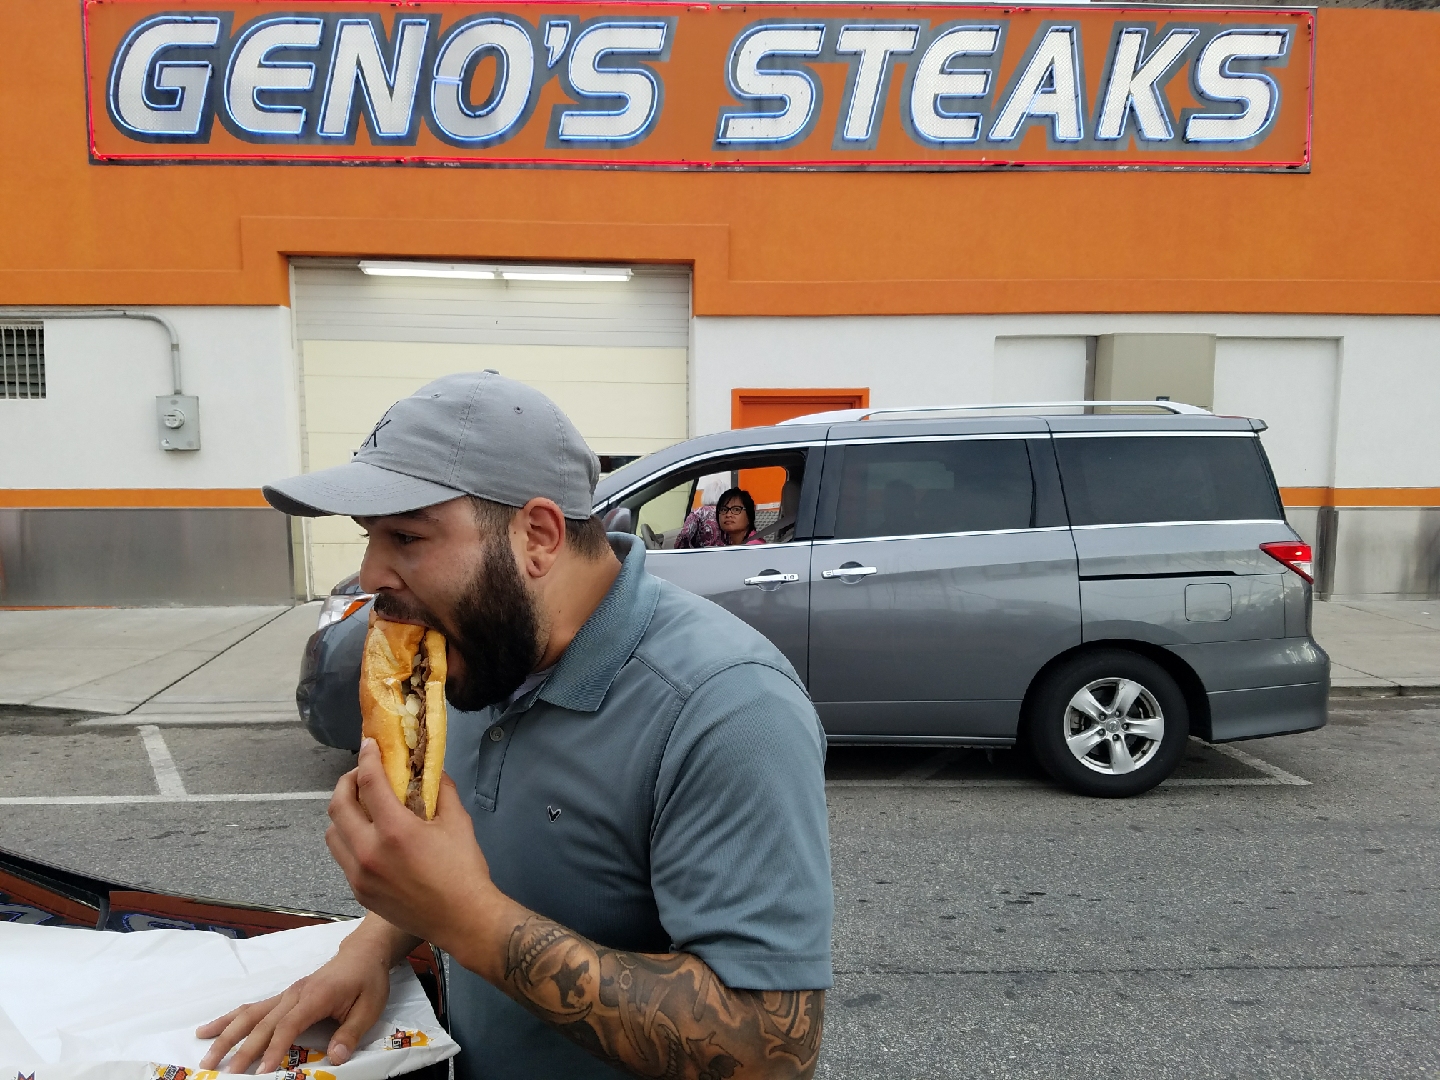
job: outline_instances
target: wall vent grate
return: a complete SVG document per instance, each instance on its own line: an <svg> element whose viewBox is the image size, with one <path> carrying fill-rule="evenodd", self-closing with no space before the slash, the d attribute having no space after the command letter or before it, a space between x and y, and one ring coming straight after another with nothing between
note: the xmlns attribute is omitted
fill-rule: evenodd
<svg viewBox="0 0 1440 1080"><path fill-rule="evenodd" d="M0 399L40 399L46 397L46 388L44 354L44 329L41 323L26 324L0 323Z"/></svg>

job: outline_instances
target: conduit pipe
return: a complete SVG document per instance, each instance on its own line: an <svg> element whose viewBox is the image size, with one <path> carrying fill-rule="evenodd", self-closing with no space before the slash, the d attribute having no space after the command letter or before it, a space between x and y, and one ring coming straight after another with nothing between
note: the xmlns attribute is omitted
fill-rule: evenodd
<svg viewBox="0 0 1440 1080"><path fill-rule="evenodd" d="M173 386L172 395L182 395L182 368L180 343L177 331L169 320L153 312L124 309L29 308L0 308L0 318L26 320L95 319L134 319L154 322L162 327L169 336Z"/></svg>

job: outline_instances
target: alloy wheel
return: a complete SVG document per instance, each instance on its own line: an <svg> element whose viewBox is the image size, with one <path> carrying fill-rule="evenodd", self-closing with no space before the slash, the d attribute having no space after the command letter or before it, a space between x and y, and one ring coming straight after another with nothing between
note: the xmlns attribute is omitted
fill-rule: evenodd
<svg viewBox="0 0 1440 1080"><path fill-rule="evenodd" d="M1155 695L1139 682L1124 677L1110 677L1089 682L1072 696L1065 710L1064 736L1067 747L1078 761L1089 769L1105 775L1121 775L1145 767L1159 751L1165 730L1164 714Z"/></svg>

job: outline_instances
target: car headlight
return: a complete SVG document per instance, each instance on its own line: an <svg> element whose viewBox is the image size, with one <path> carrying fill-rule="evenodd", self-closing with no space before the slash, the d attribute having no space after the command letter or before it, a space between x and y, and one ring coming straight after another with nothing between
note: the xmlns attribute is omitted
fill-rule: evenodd
<svg viewBox="0 0 1440 1080"><path fill-rule="evenodd" d="M359 610L373 598L372 594L332 594L324 600L318 618L317 631L324 629L347 618Z"/></svg>

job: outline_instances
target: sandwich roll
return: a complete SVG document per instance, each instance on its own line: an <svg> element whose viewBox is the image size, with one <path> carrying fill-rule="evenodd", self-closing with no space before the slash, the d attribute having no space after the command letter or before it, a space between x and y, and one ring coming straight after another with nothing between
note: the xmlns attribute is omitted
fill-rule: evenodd
<svg viewBox="0 0 1440 1080"><path fill-rule="evenodd" d="M425 627L377 617L372 610L361 663L360 698L363 737L376 739L385 775L398 799L414 812L428 820L434 816L444 763L446 728L446 643L442 635Z"/></svg>

